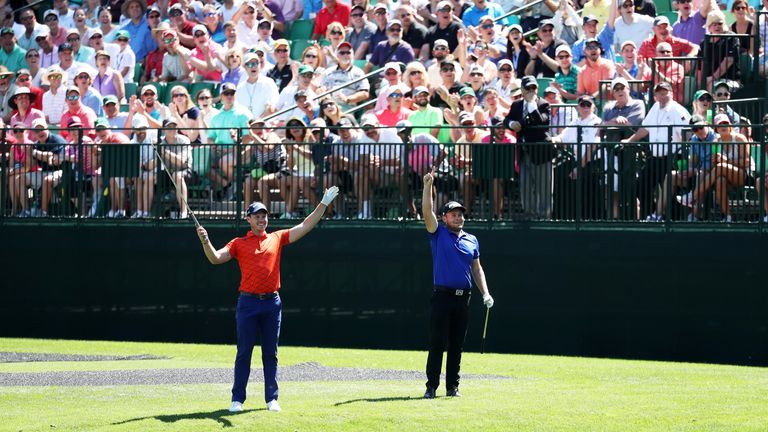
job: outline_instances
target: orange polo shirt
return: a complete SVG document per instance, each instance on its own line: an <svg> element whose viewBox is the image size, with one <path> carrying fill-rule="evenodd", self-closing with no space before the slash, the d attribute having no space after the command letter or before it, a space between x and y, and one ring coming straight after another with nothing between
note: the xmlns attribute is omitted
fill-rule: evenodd
<svg viewBox="0 0 768 432"><path fill-rule="evenodd" d="M280 287L280 258L282 247L289 243L289 230L280 230L260 237L249 231L246 236L233 239L227 245L230 255L237 260L241 271L241 279L239 291L257 294L266 294L278 291Z"/></svg>
<svg viewBox="0 0 768 432"><path fill-rule="evenodd" d="M577 91L578 95L589 94L595 94L599 89L599 80L611 80L615 74L614 63L601 57L594 63L587 60L585 66L579 74L577 80Z"/></svg>

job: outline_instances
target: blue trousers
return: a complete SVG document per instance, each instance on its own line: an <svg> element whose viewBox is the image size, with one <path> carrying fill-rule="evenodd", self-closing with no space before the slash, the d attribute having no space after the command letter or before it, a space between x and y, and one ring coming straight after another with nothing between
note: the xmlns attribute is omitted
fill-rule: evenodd
<svg viewBox="0 0 768 432"><path fill-rule="evenodd" d="M281 322L281 300L279 296L271 299L262 300L255 297L241 295L238 300L236 313L237 333L237 352L234 370L234 382L232 390L232 401L244 402L246 398L246 389L250 373L252 354L259 332L261 336L262 363L264 374L264 380L265 402L278 399L277 366L278 341Z"/></svg>

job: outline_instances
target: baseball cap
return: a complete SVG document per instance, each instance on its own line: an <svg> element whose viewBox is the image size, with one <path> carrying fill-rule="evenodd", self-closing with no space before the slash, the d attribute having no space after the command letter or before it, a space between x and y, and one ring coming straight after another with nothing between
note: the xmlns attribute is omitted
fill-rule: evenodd
<svg viewBox="0 0 768 432"><path fill-rule="evenodd" d="M490 21L491 23L495 23L494 18L489 15L485 15L479 19L478 23L482 23L488 21Z"/></svg>
<svg viewBox="0 0 768 432"><path fill-rule="evenodd" d="M541 29L548 25L554 27L554 22L550 19L543 19L539 24L538 28Z"/></svg>
<svg viewBox="0 0 768 432"><path fill-rule="evenodd" d="M399 63L395 62L389 62L385 64L385 72L390 69L392 69L398 72L401 72L400 65Z"/></svg>
<svg viewBox="0 0 768 432"><path fill-rule="evenodd" d="M257 213L261 211L268 213L268 211L266 207L263 203L259 202L252 202L248 207L246 211L246 216L249 216Z"/></svg>
<svg viewBox="0 0 768 432"><path fill-rule="evenodd" d="M254 60L257 60L257 64L258 62L259 56L254 52L246 52L244 56L243 57L243 65L244 65Z"/></svg>
<svg viewBox="0 0 768 432"><path fill-rule="evenodd" d="M341 117L337 124L342 127L353 127L354 125L353 121L349 118L345 116L346 117Z"/></svg>
<svg viewBox="0 0 768 432"><path fill-rule="evenodd" d="M441 0L437 5L437 9L438 11L443 9L447 7L453 10L453 4L449 1L445 0Z"/></svg>
<svg viewBox="0 0 768 432"><path fill-rule="evenodd" d="M397 133L400 133L407 130L408 129L412 128L412 124L410 121L406 120L400 120L395 125Z"/></svg>
<svg viewBox="0 0 768 432"><path fill-rule="evenodd" d="M587 94L582 94L584 95L580 95L577 100L578 103L585 102L585 101L591 103L593 106L594 104L594 99L591 95Z"/></svg>
<svg viewBox="0 0 768 432"><path fill-rule="evenodd" d="M81 120L79 116L72 116L69 120L67 124L67 127L77 126L81 126L83 125Z"/></svg>
<svg viewBox="0 0 768 432"><path fill-rule="evenodd" d="M103 105L107 105L111 103L117 104L118 102L118 98L114 95L107 95L102 99L102 103Z"/></svg>
<svg viewBox="0 0 768 432"><path fill-rule="evenodd" d="M257 24L257 27L259 27L263 24L268 24L270 29L274 28L273 27L273 25L272 21L265 18L260 20L259 20Z"/></svg>
<svg viewBox="0 0 768 432"><path fill-rule="evenodd" d="M97 118L94 125L96 129L100 129L104 128L109 129L110 125L108 119L107 119L103 117L98 117L100 118Z"/></svg>
<svg viewBox="0 0 768 432"><path fill-rule="evenodd" d="M61 44L58 49L59 52L66 51L73 51L74 49L71 43L66 42L62 44Z"/></svg>
<svg viewBox="0 0 768 432"><path fill-rule="evenodd" d="M98 35L103 36L103 32L100 27L95 27L97 28L90 29L88 34L88 38L89 40L95 36L96 35Z"/></svg>
<svg viewBox="0 0 768 432"><path fill-rule="evenodd" d="M429 93L429 89L425 86L419 86L415 88L412 93L414 97L415 96L424 93L430 94Z"/></svg>
<svg viewBox="0 0 768 432"><path fill-rule="evenodd" d="M12 28L5 27L1 29L0 30L0 36L7 35L14 35L14 32Z"/></svg>
<svg viewBox="0 0 768 432"><path fill-rule="evenodd" d="M285 39L277 39L273 44L273 49L277 49L278 47L283 46L290 47L289 42Z"/></svg>
<svg viewBox="0 0 768 432"><path fill-rule="evenodd" d="M549 86L544 89L544 94L550 93L557 94L559 93L557 89L558 88L556 88L552 86Z"/></svg>
<svg viewBox="0 0 768 432"><path fill-rule="evenodd" d="M314 68L310 65L303 64L298 68L298 72L299 74L310 73L314 73Z"/></svg>
<svg viewBox="0 0 768 432"><path fill-rule="evenodd" d="M466 212L466 208L463 205L456 201L450 201L444 205L442 209L441 214L444 215L453 210L459 209L463 211L461 212Z"/></svg>
<svg viewBox="0 0 768 432"><path fill-rule="evenodd" d="M670 21L667 17L663 15L659 15L654 19L653 24L655 26L666 25L670 25Z"/></svg>
<svg viewBox="0 0 768 432"><path fill-rule="evenodd" d="M484 74L484 68L481 66L477 64L473 64L470 68L469 73L471 74L476 73L480 73Z"/></svg>
<svg viewBox="0 0 768 432"><path fill-rule="evenodd" d="M717 125L724 123L731 124L731 121L727 114L723 113L719 113L721 114L718 114L714 117L713 122L716 126Z"/></svg>
<svg viewBox="0 0 768 432"><path fill-rule="evenodd" d="M388 10L386 3L379 2L374 5L373 10L374 11L382 9L386 11Z"/></svg>
<svg viewBox="0 0 768 432"><path fill-rule="evenodd" d="M36 119L32 121L31 127L34 128L43 127L41 128L46 128L49 126L44 118L36 118Z"/></svg>
<svg viewBox="0 0 768 432"><path fill-rule="evenodd" d="M628 81L625 78L621 77L617 77L612 80L611 85L611 89L618 85L624 85L625 87L629 87Z"/></svg>
<svg viewBox="0 0 768 432"><path fill-rule="evenodd" d="M68 36L73 35L77 35L79 38L80 34L79 31L75 28L71 28L67 31L66 35ZM124 31L126 30L122 30L120 31Z"/></svg>
<svg viewBox="0 0 768 432"><path fill-rule="evenodd" d="M66 90L65 94L67 94L70 92L75 92L79 94L80 94L80 91L78 87L73 85L67 87Z"/></svg>
<svg viewBox="0 0 768 432"><path fill-rule="evenodd" d="M351 43L347 41L342 41L338 46L336 50L337 52L343 48L341 47L346 47L352 49L353 47Z"/></svg>
<svg viewBox="0 0 768 432"><path fill-rule="evenodd" d="M508 31L511 32L511 31L516 29L517 30L521 33L523 33L523 29L521 25L519 24L514 24L510 26Z"/></svg>
<svg viewBox="0 0 768 432"><path fill-rule="evenodd" d="M475 120L474 116L471 113L464 111L460 113L459 118L459 123L462 124L467 121L471 121L474 122Z"/></svg>
<svg viewBox="0 0 768 432"><path fill-rule="evenodd" d="M157 95L157 90L153 85L149 84L142 86L140 94L143 95L145 92L150 91L154 94Z"/></svg>
<svg viewBox="0 0 768 432"><path fill-rule="evenodd" d="M21 77L19 76L26 75L31 76L31 71L30 73L29 69L23 68L21 69L19 69L16 73L16 77Z"/></svg>
<svg viewBox="0 0 768 432"><path fill-rule="evenodd" d="M690 124L693 125L707 125L707 123L706 118L700 115L695 115L691 117Z"/></svg>
<svg viewBox="0 0 768 432"><path fill-rule="evenodd" d="M236 86L232 83L224 83L221 88L221 94L231 92L233 93L236 92Z"/></svg>
<svg viewBox="0 0 768 432"><path fill-rule="evenodd" d="M583 25L593 21L597 23L599 21L597 17L593 15L587 15L583 17L582 23Z"/></svg>
<svg viewBox="0 0 768 432"><path fill-rule="evenodd" d="M521 87L524 89L533 86L538 87L538 82L536 78L534 76L530 75L525 75L521 80Z"/></svg>
<svg viewBox="0 0 768 432"><path fill-rule="evenodd" d="M370 114L367 114L362 117L360 125L363 126L378 126L379 124L378 119L374 116Z"/></svg>
<svg viewBox="0 0 768 432"><path fill-rule="evenodd" d="M567 52L568 54L572 54L572 51L569 45L565 44L558 46L555 51L555 55L557 55L561 53L562 52Z"/></svg>
<svg viewBox="0 0 768 432"><path fill-rule="evenodd" d="M177 10L183 13L184 12L183 7L180 3L177 3L169 7L169 15L170 13L170 12L177 11Z"/></svg>
<svg viewBox="0 0 768 432"><path fill-rule="evenodd" d="M194 26L192 30L192 35L199 31L203 32L207 35L208 34L208 30L206 26L201 24L198 24Z"/></svg>
<svg viewBox="0 0 768 432"><path fill-rule="evenodd" d="M514 68L513 64L510 59L505 59L507 58L500 60L497 65L498 68L500 68L504 65L509 65L513 70Z"/></svg>
<svg viewBox="0 0 768 432"><path fill-rule="evenodd" d="M400 20L396 19L391 19L393 20L389 20L386 26L386 29L388 29L393 26L395 25L399 25L402 29L402 24Z"/></svg>
<svg viewBox="0 0 768 432"><path fill-rule="evenodd" d="M111 58L110 54L105 50L99 50L95 52L95 58L97 58L100 56L104 56L108 58Z"/></svg>
<svg viewBox="0 0 768 432"><path fill-rule="evenodd" d="M693 100L697 100L704 96L708 96L711 100L713 98L711 94L706 90L702 89L697 91L696 91L693 96Z"/></svg>
<svg viewBox="0 0 768 432"><path fill-rule="evenodd" d="M133 129L137 129L148 128L149 124L145 116L140 114L135 114L132 120L132 124L131 125Z"/></svg>
<svg viewBox="0 0 768 432"><path fill-rule="evenodd" d="M121 38L126 38L130 39L130 33L126 30L120 30L115 33L115 39L117 40Z"/></svg>
<svg viewBox="0 0 768 432"><path fill-rule="evenodd" d="M730 92L732 89L732 87L730 83L726 80L720 80L714 83L713 89L716 89L721 86L725 86Z"/></svg>
<svg viewBox="0 0 768 432"><path fill-rule="evenodd" d="M661 89L665 89L669 91L673 90L672 89L671 83L664 81L661 82L657 83L654 88L654 91L657 91Z"/></svg>
<svg viewBox="0 0 768 432"><path fill-rule="evenodd" d="M174 118L176 117L170 117L164 120L163 121L162 126L165 127L172 124L173 125L178 126L178 121Z"/></svg>
<svg viewBox="0 0 768 432"><path fill-rule="evenodd" d="M50 34L50 30L48 26L46 25L47 26L43 26L33 32L33 39L37 39L39 37L46 37Z"/></svg>
<svg viewBox="0 0 768 432"><path fill-rule="evenodd" d="M470 87L464 87L460 89L459 93L460 97L463 97L468 95L472 96L476 98L477 97L475 91Z"/></svg>
<svg viewBox="0 0 768 432"><path fill-rule="evenodd" d="M307 91L305 90L297 90L295 94L294 93L294 98L295 100L302 97L307 97Z"/></svg>
<svg viewBox="0 0 768 432"><path fill-rule="evenodd" d="M59 16L58 12L57 11L52 9L49 9L45 11L43 15L43 19L47 18L49 15L53 15L57 17Z"/></svg>
<svg viewBox="0 0 768 432"><path fill-rule="evenodd" d="M596 44L602 48L602 44L601 43L597 38L591 37L592 38L587 38L584 45L585 47L591 43Z"/></svg>
<svg viewBox="0 0 768 432"><path fill-rule="evenodd" d="M623 42L620 47L620 51L621 49L622 51L625 46L630 45L635 48L637 48L637 46L635 42L631 40L627 40Z"/></svg>
<svg viewBox="0 0 768 432"><path fill-rule="evenodd" d="M433 47L441 46L445 47L449 47L449 45L447 41L443 39L438 39L433 43Z"/></svg>

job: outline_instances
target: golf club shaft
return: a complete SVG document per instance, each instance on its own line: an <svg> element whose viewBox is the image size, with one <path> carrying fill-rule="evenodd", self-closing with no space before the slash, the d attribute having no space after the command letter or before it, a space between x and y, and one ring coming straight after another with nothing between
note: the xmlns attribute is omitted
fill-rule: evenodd
<svg viewBox="0 0 768 432"><path fill-rule="evenodd" d="M486 314L483 333L481 347L481 354L485 353L484 352L484 349L487 331L487 329L489 317L490 308L486 308Z"/></svg>
<svg viewBox="0 0 768 432"><path fill-rule="evenodd" d="M179 194L179 190L173 176L167 168L167 167L155 144L150 142L154 152L159 159L160 160L161 168L168 176L175 189L177 194ZM187 203L186 199L183 195L179 195L181 198L183 203L194 223L196 227L201 227L193 212Z"/></svg>

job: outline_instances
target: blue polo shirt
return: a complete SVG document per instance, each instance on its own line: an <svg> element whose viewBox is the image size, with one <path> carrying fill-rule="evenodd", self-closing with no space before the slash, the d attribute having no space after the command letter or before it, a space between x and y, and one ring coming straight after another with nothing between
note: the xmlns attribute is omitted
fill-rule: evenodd
<svg viewBox="0 0 768 432"><path fill-rule="evenodd" d="M145 17L144 16L137 26L130 20L120 29L127 30L131 36L130 41L130 45L136 57L136 62L142 62L148 54L158 48L155 39L153 38Z"/></svg>
<svg viewBox="0 0 768 432"><path fill-rule="evenodd" d="M437 230L429 235L433 261L433 273L434 285L455 289L472 289L472 261L480 257L479 244L475 236L462 231L458 235L451 232L444 224L439 224Z"/></svg>

